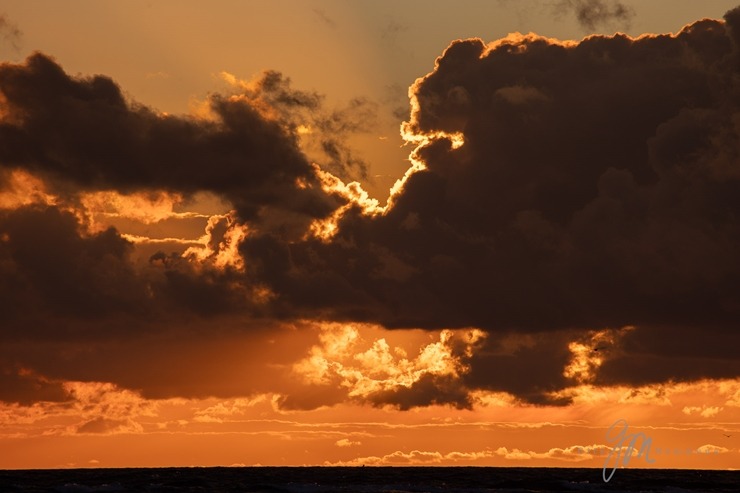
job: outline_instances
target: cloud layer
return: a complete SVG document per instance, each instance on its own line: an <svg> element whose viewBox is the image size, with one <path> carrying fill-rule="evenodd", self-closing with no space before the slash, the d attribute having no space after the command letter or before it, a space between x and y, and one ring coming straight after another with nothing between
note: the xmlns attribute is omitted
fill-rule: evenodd
<svg viewBox="0 0 740 493"><path fill-rule="evenodd" d="M589 37L580 42L561 42L533 35L513 35L489 44L477 39L454 41L436 62L435 70L411 86L411 115L402 132L415 146L410 167L383 208L351 180L363 177L364 166L342 142L345 134L360 130L372 116L372 105L359 99L340 111L326 112L318 95L292 89L288 80L274 71L246 84L225 73L234 93L210 95L200 116L171 116L126 100L118 86L105 76L72 77L47 55L35 54L22 63L0 65L0 292L3 400L24 402L65 397L53 381L103 381L142 390L148 395L243 395L262 390L255 383L217 385L213 367L191 385L170 372L154 373L157 359L180 365L205 341L245 337L262 344L297 320L379 324L385 328L478 329L487 335L475 349L442 344L438 356L454 355L463 367L428 372L408 385L383 385L368 401L407 407L443 402L466 408L475 390L505 391L529 403L567 403L560 391L577 382L614 385L739 376L737 321L740 314L740 129L738 89L740 10L720 21L702 20L673 35ZM234 209L210 216L199 250L155 252L145 263L134 261L135 238L93 222L94 193L144 197L178 196L187 202L205 191ZM300 350L270 349L286 368L301 360ZM120 363L131 354L142 354L144 370L127 375ZM326 378L347 382L346 363ZM17 192L21 183L36 183L32 197ZM106 348L106 358L90 357L89 347ZM367 358L391 356L377 346ZM255 353L255 369L271 359ZM218 343L207 356L218 359ZM354 389L368 378L354 378Z"/></svg>

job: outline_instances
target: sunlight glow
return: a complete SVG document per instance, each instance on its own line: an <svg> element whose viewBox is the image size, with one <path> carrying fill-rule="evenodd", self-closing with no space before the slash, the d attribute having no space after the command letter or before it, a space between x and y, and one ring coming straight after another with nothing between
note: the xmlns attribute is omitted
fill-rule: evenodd
<svg viewBox="0 0 740 493"><path fill-rule="evenodd" d="M243 271L245 267L243 258L238 249L240 244L248 236L248 228L246 224L237 223L235 210L223 215L214 215L209 217L205 230L205 234L197 241L204 246L192 247L183 252L182 257L202 263L206 262L220 269L224 269L228 267Z"/></svg>
<svg viewBox="0 0 740 493"><path fill-rule="evenodd" d="M56 205L59 199L54 195L48 192L45 183L39 178L25 171L19 170L12 170L7 175L7 181L3 189L0 189L0 209L12 209L36 203L47 205Z"/></svg>
<svg viewBox="0 0 740 493"><path fill-rule="evenodd" d="M80 197L80 201L90 216L99 215L105 217L122 217L132 219L145 224L151 224L172 218L208 217L207 215L191 212L175 212L175 208L184 202L182 195L163 191L144 193L122 194L114 191L84 192ZM102 227L93 220L92 224Z"/></svg>
<svg viewBox="0 0 740 493"><path fill-rule="evenodd" d="M570 362L563 371L563 375L568 378L574 379L580 383L585 383L593 380L599 367L604 363L606 355L613 354L617 348L620 338L630 331L635 330L631 325L620 329L607 329L588 332L581 340L570 343L568 347L573 356Z"/></svg>
<svg viewBox="0 0 740 493"><path fill-rule="evenodd" d="M319 345L312 346L309 356L293 365L294 372L302 376L307 383L323 385L337 385L348 389L349 397L367 397L379 392L394 390L400 387L410 388L424 376L447 376L456 378L470 370L463 358L470 355L485 336L481 331L462 330L458 331L443 330L438 333L438 341L419 347L416 357L410 357L402 350L390 346L385 338L376 339L369 344L360 335L361 325L354 326L329 324L321 331Z"/></svg>
<svg viewBox="0 0 740 493"><path fill-rule="evenodd" d="M384 208L380 207L378 200L369 197L368 193L364 190L359 182L351 182L347 184L334 175L321 169L317 164L313 164L314 170L320 181L322 189L327 193L339 196L347 202L337 209L327 218L314 220L309 227L306 237L315 237L327 242L336 235L339 222L346 213L353 207L358 207L362 214L368 216L378 215L384 213Z"/></svg>

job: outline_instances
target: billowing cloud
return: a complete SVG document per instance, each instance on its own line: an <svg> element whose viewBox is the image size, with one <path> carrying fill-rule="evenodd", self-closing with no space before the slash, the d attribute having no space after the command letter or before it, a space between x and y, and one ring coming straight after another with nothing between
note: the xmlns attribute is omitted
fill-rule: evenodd
<svg viewBox="0 0 740 493"><path fill-rule="evenodd" d="M36 53L21 64L3 64L0 68L0 91L3 95L0 158L5 168L26 170L46 178L60 190L72 188L88 191L113 190L124 192L161 190L189 194L201 191L212 192L229 200L244 219L255 219L265 205L297 217L318 218L326 216L336 206L317 190L314 169L299 149L296 129L283 124L278 113L265 101L274 100L288 107L315 108L318 103L314 95L290 92L288 83L276 73L268 73L251 92L229 97L214 94L207 103L211 119L201 119L160 114L149 108L127 102L118 86L108 77L73 78L49 57Z"/></svg>
<svg viewBox="0 0 740 493"><path fill-rule="evenodd" d="M66 399L57 382L106 382L153 397L196 396L241 397L273 391L284 409L310 409L347 400L404 408L441 404L470 409L477 395L503 395L522 403L563 405L579 398L573 386L648 386L668 382L733 379L740 375L736 324L740 310L740 198L738 78L740 10L720 21L703 19L673 35L592 37L568 42L518 34L487 44L478 39L454 41L437 61L434 71L411 85L410 116L401 131L414 148L409 167L384 204L363 191L364 164L344 144L345 136L372 127L373 105L360 99L332 112L324 109L320 94L292 89L289 79L274 71L248 83L224 72L231 93L210 95L194 116L169 116L125 99L120 88L106 76L72 77L47 55L35 54L22 63L0 65L0 289L3 401L21 402ZM424 329L440 337L404 354L380 336L360 344L355 328ZM590 11L590 23L624 15L618 2L567 2ZM103 433L127 428L125 418L93 417L80 430Z"/></svg>
<svg viewBox="0 0 740 493"><path fill-rule="evenodd" d="M592 329L635 327L600 357L592 376L599 382L612 384L735 377L740 368L729 348L736 347L740 268L738 261L738 187L735 84L738 56L735 40L735 11L724 21L703 20L672 35L590 37L580 42L560 42L532 35L516 35L488 44L476 39L454 42L437 61L435 70L412 86L412 115L403 128L408 139L418 143L412 168L382 215L366 216L358 206L339 218L331 241L308 241L294 245L246 239L242 252L262 263L265 251L280 252L259 270L280 293L280 307L310 313L333 312L335 317L375 321L389 327L476 327L505 336L512 331L539 333L537 342L517 350L522 367L496 385L520 385L538 394L542 388L564 386L571 344ZM470 375L490 364L482 379L490 383L503 373L503 359L483 350ZM391 261L397 277L382 276Z"/></svg>
<svg viewBox="0 0 740 493"><path fill-rule="evenodd" d="M462 378L471 368L466 364L485 335L479 331L440 331L437 341L422 345L415 354L410 354L402 347L389 345L384 337L371 342L363 340L358 329L353 327L327 325L319 336L320 343L311 348L308 356L295 364L292 370L308 384L319 390L340 390L343 400L351 399L376 405L394 405L401 409L438 404L448 404L460 408L469 408L473 404L463 384ZM285 404L301 407L291 399Z"/></svg>

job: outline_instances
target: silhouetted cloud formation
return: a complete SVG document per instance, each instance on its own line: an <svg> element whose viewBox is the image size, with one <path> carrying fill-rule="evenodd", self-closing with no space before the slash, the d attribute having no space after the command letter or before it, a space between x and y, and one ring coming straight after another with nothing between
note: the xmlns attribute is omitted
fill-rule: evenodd
<svg viewBox="0 0 740 493"><path fill-rule="evenodd" d="M409 387L385 389L364 399L403 408L444 402L462 408L471 406L470 392L480 390L505 391L528 403L567 404L554 394L575 382L564 370L575 356L572 341L600 341L593 331L635 326L612 340L588 380L598 384L628 384L740 376L740 363L729 348L737 348L736 324L740 314L740 10L729 12L725 21L702 20L673 35L590 37L580 43L514 35L490 44L474 39L455 41L438 60L434 71L413 84L410 120L403 127L407 139L417 143L413 165L384 210L365 196L358 184L344 183L364 173L362 163L354 160L342 136L361 128L373 114L372 105L360 100L330 114L321 109L321 96L291 89L289 81L276 71L253 83L234 82L234 95L211 95L208 118L164 115L125 100L117 85L107 77L71 78L47 55L35 54L24 63L0 65L0 189L10 186L13 172L38 176L56 197L54 203L20 204L0 211L1 378L9 382L0 399L26 402L35 381L41 395L59 398L55 381L93 379L142 390L146 396L235 395L265 389L233 379L218 385L217 370L229 373L240 361L238 352L208 370L208 358L229 346L225 342L206 351L182 374L171 371L204 347L204 341L256 336L259 344L267 344L258 327L276 328L297 321L371 322L388 328L481 328L489 336L465 354L466 371L423 376ZM100 232L86 224L81 193L111 190L125 194L158 190L190 196L207 191L232 204L236 213L211 222L204 257L157 252L144 267L131 261L132 241L112 228ZM283 403L301 409L343 398L336 390L291 396L292 387ZM301 135L318 131L315 142L327 160L314 165L301 148ZM613 17L627 15L610 2L568 2L571 7L602 8ZM85 342L102 350L102 357L70 350ZM122 369L127 357L141 357L138 371ZM254 365L266 363L266 356L254 350ZM298 360L296 346L284 365ZM588 22L602 22L592 9Z"/></svg>
<svg viewBox="0 0 740 493"><path fill-rule="evenodd" d="M610 368L622 367L624 380L656 381L737 375L740 370L736 358L718 353L714 365L688 365L687 356L673 345L655 343L669 331L693 341L698 355L708 350L695 334L712 330L712 344L731 343L740 305L738 249L738 182L735 82L738 58L732 12L727 22L701 21L675 35L592 37L578 43L560 43L534 36L516 36L488 45L478 40L456 41L437 62L437 68L413 87L416 106L407 130L430 140L415 153L427 168L411 175L385 215L366 217L357 208L343 216L333 240L286 244L275 238L248 238L241 247L256 276L282 293L276 313L327 314L342 320L375 321L389 327L480 327L490 332L579 330L637 325L638 331L628 339L654 341L629 355L611 355L621 361L643 361L639 378L615 360L604 366L611 382L619 380ZM568 342L562 339L547 352L533 351L515 381L528 382L527 389L564 385L561 370ZM482 365L505 365L506 356L491 356L490 362L473 365L473 376ZM462 134L465 144L455 150L445 135ZM662 363L651 372L650 358ZM520 396L529 390L508 386ZM533 368L549 363L540 374ZM505 389L514 379L498 385Z"/></svg>
<svg viewBox="0 0 740 493"><path fill-rule="evenodd" d="M437 69L413 87L417 105L407 131L431 139L416 152L427 168L412 174L386 214L368 217L355 210L345 214L332 241L313 240L288 245L275 238L247 238L242 247L245 257L258 267L252 272L283 293L284 308L332 310L347 318L363 317L392 326L474 326L494 330L531 330L658 325L681 327L731 327L737 315L737 172L734 164L733 78L738 55L724 23L704 20L675 36L649 36L634 40L625 36L589 38L580 43L563 44L532 36L510 38L488 46L477 39L455 42L438 61ZM462 134L466 143L455 150L443 134Z"/></svg>
<svg viewBox="0 0 740 493"><path fill-rule="evenodd" d="M231 98L213 94L208 103L214 119L203 120L158 114L151 109L126 102L119 87L109 78L101 76L79 79L68 76L54 61L42 54L34 54L22 65L3 64L0 68L0 89L6 98L4 123L0 129L0 160L8 167L19 167L49 178L50 182L88 190L164 190L181 192L210 191L230 200L244 219L255 220L263 206L310 218L323 217L333 210L335 204L309 186L297 187L296 180L303 180L310 186L315 179L312 166L298 148L296 131L260 113L261 99L273 99L285 107L314 107L318 104L314 95L287 92L286 83L270 73L250 96Z"/></svg>

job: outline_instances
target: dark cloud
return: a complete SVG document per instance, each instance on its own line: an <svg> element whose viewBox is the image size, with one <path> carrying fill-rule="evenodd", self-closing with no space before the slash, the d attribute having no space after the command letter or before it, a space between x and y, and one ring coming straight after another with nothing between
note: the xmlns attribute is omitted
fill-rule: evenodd
<svg viewBox="0 0 740 493"><path fill-rule="evenodd" d="M37 401L62 402L70 399L69 395L58 381L52 381L45 377L34 373L21 367L10 365L7 361L3 361L0 371L0 401L18 403L22 405L31 405Z"/></svg>
<svg viewBox="0 0 740 493"><path fill-rule="evenodd" d="M80 336L80 327L74 320L98 320L113 317L136 320L184 310L193 314L207 315L248 309L247 295L240 299L230 269L197 268L178 255L155 254L144 268L137 268L131 258L134 246L113 228L97 233L89 232L73 214L54 207L27 206L9 211L0 211L0 271L3 276L0 291L3 295L0 304L6 321L13 321L3 331L6 336L15 327L24 334L52 330L59 337ZM64 330L65 326L76 327L71 335ZM50 317L55 323L40 321L44 317ZM138 323L128 330L135 331ZM110 325L106 330L114 331Z"/></svg>
<svg viewBox="0 0 740 493"><path fill-rule="evenodd" d="M87 317L105 313L121 313L136 310L146 298L146 287L137 276L127 258L133 246L111 229L85 237L81 236L77 220L71 213L65 213L54 207L42 208L29 206L0 214L0 231L4 240L0 244L0 257L3 261L0 267L4 277L0 287L4 295L0 303L6 320L25 319L31 314L47 312L56 316L75 317Z"/></svg>
<svg viewBox="0 0 740 493"><path fill-rule="evenodd" d="M352 99L345 106L327 110L323 108L324 96L312 91L303 91L292 88L290 79L277 71L267 70L257 82L251 84L239 83L247 98L261 106L266 104L273 116L291 136L300 135L301 150L306 153L305 159L309 159L320 164L322 168L344 179L363 179L367 177L367 168L365 162L355 156L346 141L349 135L369 132L377 126L377 105L368 99L360 97Z"/></svg>
<svg viewBox="0 0 740 493"><path fill-rule="evenodd" d="M51 58L37 53L22 64L0 65L0 92L3 97L3 115L0 124L0 191L13 193L11 173L21 170L41 178L49 191L57 196L57 206L36 204L0 209L0 307L2 311L0 362L8 366L3 400L27 402L29 389L37 389L37 399L49 399L44 385L17 373L17 368L32 368L49 381L98 380L117 382L153 396L235 394L254 391L239 379L222 388L203 388L214 380L205 363L194 366L182 359L204 345L201 338L218 339L225 330L249 334L261 327L274 327L269 321L259 322L261 304L254 299L254 287L245 285L243 277L234 266L215 266L211 260L192 261L178 254L154 253L147 262L134 261L134 245L115 229L91 230L84 220L79 194L112 189L120 193L167 191L188 197L205 190L233 205L238 210L230 224L213 224L208 247L217 256L228 227L248 227L286 239L300 237L313 219L327 216L343 201L321 190L314 167L299 147L298 126L306 121L319 122L338 155L345 150L341 137L365 124L356 119L366 105L360 100L334 112L323 112L320 95L292 90L287 79L273 71L232 96L213 94L208 101L213 120L160 114L151 109L126 101L116 83L105 77L71 78ZM187 333L194 342L184 346L172 343ZM192 367L192 373L184 379L178 367ZM334 158L334 170L341 175L340 154ZM238 361L235 355L222 370L226 372ZM163 354L175 352L168 365ZM234 321L236 314L253 322ZM135 360L142 371L130 368ZM210 360L221 357L209 352Z"/></svg>
<svg viewBox="0 0 740 493"><path fill-rule="evenodd" d="M457 41L438 59L436 70L414 85L417 106L408 130L431 139L416 152L427 168L411 175L385 215L367 217L355 208L343 216L332 242L312 240L292 245L262 238L246 239L242 250L245 258L265 267L251 272L282 294L274 313L330 316L336 319L371 321L390 327L480 327L492 333L581 330L637 325L637 334L650 340L659 328L702 347L710 342L697 339L700 331L713 330L712 344L729 346L739 313L740 172L737 167L738 141L737 54L732 11L727 22L704 20L687 27L677 35L591 37L579 43L563 44L534 36L506 39L488 47L478 40ZM547 359L540 349L476 361L471 378L478 386L505 388L533 402L546 400L546 392L567 383L559 374L568 355L566 342L561 340ZM653 344L647 354L673 361L652 372L645 370L639 380L690 379L705 375L733 377L740 373L736 360L688 366L671 347ZM456 149L441 134L462 133L466 144ZM517 377L495 378L508 368L518 368ZM626 361L618 372L627 381L638 378L625 370ZM616 360L604 366L605 375L617 366Z"/></svg>
<svg viewBox="0 0 740 493"><path fill-rule="evenodd" d="M344 135L365 129L375 110L361 99L333 112L323 111L321 95L295 90L281 73L267 72L255 83L242 85L234 96L210 96L211 120L163 115L125 100L116 84L106 77L71 78L50 58L37 53L21 65L0 65L3 118L0 124L0 183L7 186L8 171L20 169L41 177L62 200L57 206L25 206L0 213L0 299L5 319L0 336L12 344L34 343L2 354L15 396L3 395L3 400L26 399L30 382L18 370L26 367L51 380L97 380L143 390L145 396L236 395L264 389L232 378L219 386L218 373L234 373L240 353L208 366L227 345L203 349L210 337L223 342L298 319L378 323L388 328L481 328L489 338L467 361L470 369L458 378L426 377L410 388L368 398L375 405L392 404L402 408L440 403L469 408L471 389L508 391L527 403L565 404L551 395L575 382L562 371L573 356L568 345L598 329L636 326L617 340L593 378L603 384L738 377L740 368L729 348L737 347L736 325L740 311L740 171L739 12L733 11L722 21L702 20L673 35L590 37L579 43L561 43L532 35L508 38L489 45L475 39L454 42L437 61L435 70L414 84L412 114L405 131L422 142L412 158L425 166L410 175L385 212L373 214L347 191L325 190L300 135L311 135L323 160L319 165L345 181L364 173L362 165L344 145ZM244 228L247 237L236 248L244 269L161 252L140 266L131 259L133 245L114 229L90 231L75 212L77 193L100 190L131 192L162 190L191 195L205 190L235 205L234 220L211 224L209 248L217 251L230 228ZM288 395L282 403L289 408L312 408L339 394ZM310 225L337 214L337 224L332 237L312 236ZM93 344L99 354L65 348L50 341ZM267 359L253 347L251 372ZM508 345L500 342L516 335L530 342ZM447 137L458 133L465 141L459 148ZM132 355L139 359L136 372L125 365ZM620 5L580 1L579 6Z"/></svg>
<svg viewBox="0 0 740 493"><path fill-rule="evenodd" d="M417 407L424 407L432 405L448 405L460 409L472 409L472 405L469 388L462 385L459 379L451 376L439 376L427 374L408 387L400 386L396 389L377 393L369 399L372 404L378 406L391 405L401 410L407 410Z"/></svg>
<svg viewBox="0 0 740 493"><path fill-rule="evenodd" d="M78 426L76 432L83 434L83 433L100 434L109 433L125 427L128 423L124 420L112 420L100 417L88 421Z"/></svg>
<svg viewBox="0 0 740 493"><path fill-rule="evenodd" d="M620 1L616 0L559 0L555 7L558 12L570 12L574 13L579 23L584 29L592 31L600 27L604 27L613 24L627 27L634 16L634 10Z"/></svg>
<svg viewBox="0 0 740 493"><path fill-rule="evenodd" d="M5 97L5 116L0 127L0 160L4 166L20 168L45 176L60 187L65 184L73 189L130 191L159 189L190 194L199 191L210 191L231 201L245 220L257 220L260 209L267 206L309 219L328 215L336 205L318 189L313 168L299 148L295 130L261 114L258 99L263 98L284 108L316 108L319 103L314 94L289 91L286 81L275 73L267 73L253 94L243 98L212 95L209 102L214 122L159 114L148 108L127 102L116 84L107 77L72 78L54 61L42 54L36 54L20 65L6 64L0 66L0 90ZM297 179L315 187L297 187Z"/></svg>
<svg viewBox="0 0 740 493"><path fill-rule="evenodd" d="M573 383L563 375L563 370L573 357L568 348L568 343L575 337L572 332L565 331L558 333L540 335L536 338L517 341L516 337L495 337L487 340L485 345L469 360L470 372L465 375L463 381L467 388L509 392L523 402L541 405L560 405L567 404L569 400L552 397L548 394L564 388Z"/></svg>
<svg viewBox="0 0 740 493"><path fill-rule="evenodd" d="M704 329L699 336L677 331L672 327L647 327L641 330L633 330L620 340L617 347L608 349L603 366L599 369L597 383L606 385L623 384L650 384L671 381L690 381L700 376L704 378L725 378L740 375L740 363L734 349L740 342L740 334L727 331Z"/></svg>
<svg viewBox="0 0 740 493"><path fill-rule="evenodd" d="M390 326L477 326L489 329L551 329L613 327L638 324L672 324L678 327L732 326L737 316L738 243L738 175L733 157L737 151L733 98L736 52L723 22L701 21L675 36L652 36L633 40L624 36L590 38L570 47L536 37L506 40L486 51L483 42L471 40L454 43L438 61L437 69L417 84L414 90L419 106L409 126L415 134L463 133L466 145L454 150L446 139L434 139L416 152L428 169L412 175L387 214L370 218L351 212L344 216L333 242L310 241L291 245L283 256L292 259L291 269L270 270L286 295L285 303L302 304L301 296L289 296L301 283L330 282L345 296L359 289L382 310L368 315ZM407 273L402 280L382 277L383 264L391 259ZM244 247L248 259L251 242L248 238ZM344 304L327 298L326 306Z"/></svg>
<svg viewBox="0 0 740 493"><path fill-rule="evenodd" d="M0 346L0 383L0 401L28 404L38 401L66 402L71 398L61 383L70 381L93 382L110 382L122 388L134 390L146 398L156 399L178 397L192 398L221 397L238 397L268 392L296 395L296 399L304 398L306 389L293 383L285 368L306 355L305 351L316 338L316 333L305 325L284 326L269 320L231 316L194 317L181 314L166 318L114 320L104 319L85 324L57 322L56 326L47 328L45 333L31 332L15 339L5 338ZM89 333L78 334L82 329ZM63 333L54 334L55 329Z"/></svg>

